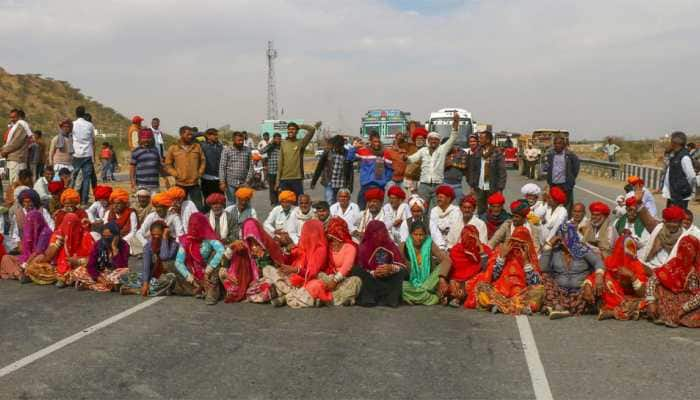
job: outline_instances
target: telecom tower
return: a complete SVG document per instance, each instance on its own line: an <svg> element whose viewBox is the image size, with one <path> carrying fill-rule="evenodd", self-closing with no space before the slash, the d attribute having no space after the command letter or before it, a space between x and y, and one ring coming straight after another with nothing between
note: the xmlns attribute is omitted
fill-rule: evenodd
<svg viewBox="0 0 700 400"><path fill-rule="evenodd" d="M267 119L272 120L278 119L277 99L275 79L274 68L274 61L277 57L277 51L273 47L273 41L268 41L267 57L268 67L267 103Z"/></svg>

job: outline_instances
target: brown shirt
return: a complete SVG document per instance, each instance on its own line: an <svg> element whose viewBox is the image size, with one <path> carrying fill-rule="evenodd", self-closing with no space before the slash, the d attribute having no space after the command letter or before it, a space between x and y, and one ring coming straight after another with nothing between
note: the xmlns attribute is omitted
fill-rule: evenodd
<svg viewBox="0 0 700 400"><path fill-rule="evenodd" d="M171 145L168 149L165 156L164 171L175 178L177 185L184 186L193 186L198 184L199 179L204 173L206 165L204 154L199 144L194 142L189 145L185 145L180 142L177 144Z"/></svg>

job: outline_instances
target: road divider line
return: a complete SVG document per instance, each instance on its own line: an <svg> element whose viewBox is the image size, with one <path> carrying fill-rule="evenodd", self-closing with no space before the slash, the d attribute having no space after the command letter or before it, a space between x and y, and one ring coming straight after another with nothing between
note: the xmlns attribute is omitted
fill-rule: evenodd
<svg viewBox="0 0 700 400"><path fill-rule="evenodd" d="M539 400L553 400L553 398L546 374L542 363L539 354L532 330L527 316L516 316L516 320L522 343L536 399Z"/></svg>
<svg viewBox="0 0 700 400"><path fill-rule="evenodd" d="M616 204L615 200L608 197L604 196L589 189L576 185L575 188L590 194L598 197L611 203L615 205Z"/></svg>
<svg viewBox="0 0 700 400"><path fill-rule="evenodd" d="M82 330L47 347L14 362L0 369L0 378L20 369L60 349L104 328L156 303L166 298L164 297L155 297L148 300L96 324Z"/></svg>

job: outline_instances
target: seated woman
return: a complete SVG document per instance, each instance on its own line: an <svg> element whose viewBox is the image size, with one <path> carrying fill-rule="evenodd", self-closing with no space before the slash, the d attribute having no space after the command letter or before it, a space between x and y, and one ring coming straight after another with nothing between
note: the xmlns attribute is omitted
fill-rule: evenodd
<svg viewBox="0 0 700 400"><path fill-rule="evenodd" d="M700 327L700 240L693 236L688 235L682 238L678 244L675 257L671 258L665 265L655 270L648 283L646 294L648 305L648 313L651 320L656 323L672 327L684 326L694 328Z"/></svg>
<svg viewBox="0 0 700 400"><path fill-rule="evenodd" d="M76 289L88 289L100 292L108 292L113 291L119 286L122 276L129 272L128 266L129 248L128 243L121 238L119 226L113 221L103 225L101 232L101 238L93 247L86 266L81 266L72 271L71 275L76 284Z"/></svg>
<svg viewBox="0 0 700 400"><path fill-rule="evenodd" d="M511 315L531 314L540 310L544 294L544 290L539 272L539 265L536 254L534 242L528 229L522 225L514 229L509 240L498 246L490 256L486 271L481 273L470 282L465 307L470 308L480 307L478 308Z"/></svg>
<svg viewBox="0 0 700 400"><path fill-rule="evenodd" d="M51 230L55 228L53 219L46 209L43 208L38 193L32 189L26 188L18 192L17 201L9 210L11 214L10 218L11 222L10 235L7 242L11 246L19 246L23 236L23 231L26 219L27 213L33 210L37 210L41 212L46 223Z"/></svg>
<svg viewBox="0 0 700 400"><path fill-rule="evenodd" d="M130 253L135 256L143 253L143 247L141 241L136 238L136 234L138 227L138 221L136 212L129 206L129 194L125 189L113 189L109 199L110 203L110 208L104 213L103 223L115 222L119 229L121 238L130 245Z"/></svg>
<svg viewBox="0 0 700 400"><path fill-rule="evenodd" d="M561 225L557 235L544 245L540 260L540 266L545 289L544 306L543 311L548 314L550 319L564 318L573 315L577 316L592 311L595 302L596 294L600 294L602 290L602 280L597 280L595 291L586 279L594 271L601 278L604 271L604 265L602 259L587 245L582 243L575 224L568 221Z"/></svg>
<svg viewBox="0 0 700 400"><path fill-rule="evenodd" d="M623 235L617 239L612 254L605 259L605 271L602 275L598 274L591 274L587 280L593 288L601 279L603 288L601 295L602 303L598 316L599 320L614 318L620 320L638 319L646 308L645 292L648 279L644 266L637 257L637 242L629 231L624 231Z"/></svg>
<svg viewBox="0 0 700 400"><path fill-rule="evenodd" d="M318 273L325 268L328 256L328 246L322 223L317 220L309 220L303 224L298 244L293 248L289 257L290 265L283 264L279 268L265 267L262 274L274 284L278 296L271 301L274 306L281 306L285 304L293 308L309 307L316 304L316 300L305 290L303 286L317 277Z"/></svg>
<svg viewBox="0 0 700 400"><path fill-rule="evenodd" d="M361 279L355 276L349 276L357 256L357 245L353 240L345 220L339 217L332 217L329 222L326 233L330 242L327 267L318 274L317 278L310 281L305 285L305 289L310 293L313 298L319 300L320 304L332 304L336 306L343 305L347 306L354 305L361 286Z"/></svg>
<svg viewBox="0 0 700 400"><path fill-rule="evenodd" d="M48 246L52 231L41 212L37 210L30 210L26 215L20 246L21 254L17 256L9 255L4 255L0 263L0 279L19 279L23 284L31 281L25 274L26 266L38 255L42 254Z"/></svg>
<svg viewBox="0 0 700 400"><path fill-rule="evenodd" d="M121 284L120 291L122 295L139 293L143 296L154 296L169 295L175 281L174 273L165 271L174 271L173 265L179 246L164 220L156 220L149 225L149 238L144 247L143 262L143 272L131 272L121 277Z"/></svg>
<svg viewBox="0 0 700 400"><path fill-rule="evenodd" d="M190 215L186 234L179 238L181 246L178 250L175 261L174 266L177 271L175 284L171 292L176 295L191 296L205 299L205 305L215 305L220 300L220 284L218 271L225 249L218 236L209 225L207 217L201 213L197 212Z"/></svg>
<svg viewBox="0 0 700 400"><path fill-rule="evenodd" d="M248 218L242 222L241 234L242 240L234 242L231 247L233 249L231 262L228 269L221 268L218 273L225 290L225 302L228 303L246 300L257 303L265 303L277 296L272 282L263 276L263 268L269 267L274 269L287 262L286 258L277 242L263 229L259 221L253 218Z"/></svg>
<svg viewBox="0 0 700 400"><path fill-rule="evenodd" d="M409 279L403 282L402 297L406 303L416 305L434 305L440 303L447 304L447 294L449 290L448 277L451 267L451 261L447 253L441 250L432 240L427 227L421 222L415 222L410 226L408 239L401 247L404 257L409 265Z"/></svg>
<svg viewBox="0 0 700 400"><path fill-rule="evenodd" d="M447 296L450 306L457 307L463 304L467 297L467 283L472 279L486 267L491 250L486 244L481 243L479 238L480 234L477 227L473 225L467 225L462 229L460 241L449 252L452 263L449 276L449 289Z"/></svg>
<svg viewBox="0 0 700 400"><path fill-rule="evenodd" d="M356 303L361 306L372 307L379 305L394 307L399 306L401 299L403 282L408 273L403 255L391 238L385 224L380 221L371 221L367 226L358 251L358 263L352 270L352 275L359 277L362 282L360 291Z"/></svg>
<svg viewBox="0 0 700 400"><path fill-rule="evenodd" d="M88 228L81 221L79 216L74 213L66 213L61 223L49 240L49 246L44 253L36 256L28 263L26 274L34 283L43 285L55 283L58 288L63 288L72 283L71 276L72 269L86 265L94 244L94 240Z"/></svg>

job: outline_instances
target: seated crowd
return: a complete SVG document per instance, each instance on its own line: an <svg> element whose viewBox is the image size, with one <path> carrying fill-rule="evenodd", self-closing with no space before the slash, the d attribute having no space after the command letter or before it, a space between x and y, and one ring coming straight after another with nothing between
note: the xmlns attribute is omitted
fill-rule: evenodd
<svg viewBox="0 0 700 400"><path fill-rule="evenodd" d="M545 191L532 182L521 188L522 197L508 204L500 191L489 196L487 211L477 216L477 198L466 194L456 205L453 186L440 184L435 191L435 206L395 185L386 191L373 186L364 191L365 209L350 201L350 190L339 189L335 205L284 189L278 196L279 202L263 220L250 205L255 190L240 186L229 203L224 194L212 193L206 199L206 212L201 212L179 186L155 194L139 189L133 202L126 190L99 185L94 188L94 203L85 209L79 207L80 195L61 180L46 182L45 194L29 187L30 182L14 184L12 203L2 223L10 225L1 251L0 278L42 285L147 296L178 295L199 297L209 304L247 301L299 308L326 305L397 306L401 304L424 305L447 305L513 315L543 313L554 319L594 312L601 319L634 320L644 318L669 326L700 327L700 231L693 224L692 212L673 206L663 209L660 220L645 200L644 182L635 177L629 178L630 190L614 214L606 203L573 204L570 216L566 208L567 194L557 186ZM143 266L130 270L129 257L139 257Z"/></svg>

